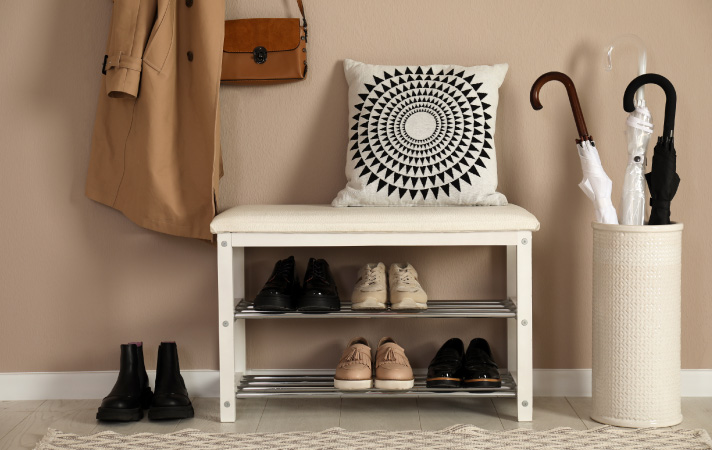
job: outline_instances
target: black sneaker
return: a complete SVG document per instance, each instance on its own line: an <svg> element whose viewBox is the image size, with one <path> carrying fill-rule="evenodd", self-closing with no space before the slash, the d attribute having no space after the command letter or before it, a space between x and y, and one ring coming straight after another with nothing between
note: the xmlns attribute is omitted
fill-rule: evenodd
<svg viewBox="0 0 712 450"><path fill-rule="evenodd" d="M430 388L460 388L463 376L463 368L462 364L465 351L463 342L458 338L452 338L447 341L438 351L428 367L426 382L426 386Z"/></svg>
<svg viewBox="0 0 712 450"><path fill-rule="evenodd" d="M318 259L310 258L304 280L302 292L297 304L297 310L307 312L327 312L340 310L340 301L336 285L330 271L328 263L322 259Z"/></svg>
<svg viewBox="0 0 712 450"><path fill-rule="evenodd" d="M501 380L497 364L493 360L491 351L489 345L485 339L481 338L476 338L471 341L465 354L463 366L464 370L463 387L468 388L501 388Z"/></svg>
<svg viewBox="0 0 712 450"><path fill-rule="evenodd" d="M254 301L254 309L258 311L294 311L299 293L299 282L295 275L295 261L293 255L288 258L277 262L270 277L262 289L257 295Z"/></svg>

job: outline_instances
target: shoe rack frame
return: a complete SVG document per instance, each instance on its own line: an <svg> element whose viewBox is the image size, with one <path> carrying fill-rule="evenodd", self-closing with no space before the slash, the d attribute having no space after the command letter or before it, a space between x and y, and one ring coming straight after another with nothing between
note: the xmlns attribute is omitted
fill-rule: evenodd
<svg viewBox="0 0 712 450"><path fill-rule="evenodd" d="M416 396L471 397L516 397L518 421L531 421L533 417L532 302L532 231L508 230L507 231L391 233L221 233L217 235L218 253L220 390L220 421L233 423L236 419L236 400L240 398L271 396L300 397L322 397L345 396L370 397ZM503 318L507 324L507 369L502 371L503 387L496 390L477 389L465 390L430 389L425 387L423 371L416 371L416 386L408 391L386 391L376 390L343 392L333 389L333 371L262 371L247 370L245 320L297 318L313 320L324 320L332 318L371 318ZM428 310L420 312L375 312L351 311L349 303L342 303L342 311L335 313L314 314L294 313L263 313L254 311L245 299L245 247L354 247L358 246L506 246L507 298L502 300L430 301Z"/></svg>

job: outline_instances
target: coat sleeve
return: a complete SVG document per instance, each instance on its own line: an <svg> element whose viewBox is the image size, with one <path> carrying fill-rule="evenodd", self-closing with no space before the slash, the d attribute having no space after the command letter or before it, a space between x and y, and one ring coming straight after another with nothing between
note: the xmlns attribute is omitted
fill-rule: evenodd
<svg viewBox="0 0 712 450"><path fill-rule="evenodd" d="M109 97L120 98L134 98L138 95L143 63L142 59L147 41L154 24L156 13L156 0L113 0L113 9L107 49L107 54L105 66L106 78L106 89Z"/></svg>

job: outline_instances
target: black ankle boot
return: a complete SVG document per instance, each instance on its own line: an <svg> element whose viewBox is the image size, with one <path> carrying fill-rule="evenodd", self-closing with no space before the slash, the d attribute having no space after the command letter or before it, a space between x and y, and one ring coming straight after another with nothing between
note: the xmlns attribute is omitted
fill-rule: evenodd
<svg viewBox="0 0 712 450"><path fill-rule="evenodd" d="M177 348L176 343L163 343L159 347L154 394L148 414L149 419L155 420L166 419L177 419L190 418L194 416L194 411L183 379L180 372Z"/></svg>
<svg viewBox="0 0 712 450"><path fill-rule="evenodd" d="M141 389L141 405L142 409L149 409L153 395L150 385L148 376L145 368L142 342L132 343L135 344L137 348L138 362L138 372Z"/></svg>
<svg viewBox="0 0 712 450"><path fill-rule="evenodd" d="M143 416L142 408L147 408L151 400L151 393L144 365L142 347L135 344L126 344L121 346L120 370L116 383L108 396L103 399L96 416L97 420L108 421L139 421Z"/></svg>

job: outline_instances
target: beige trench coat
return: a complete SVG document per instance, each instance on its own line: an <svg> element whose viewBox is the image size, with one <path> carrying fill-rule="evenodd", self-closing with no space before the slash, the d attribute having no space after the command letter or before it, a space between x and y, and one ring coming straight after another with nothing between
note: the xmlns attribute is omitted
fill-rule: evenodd
<svg viewBox="0 0 712 450"><path fill-rule="evenodd" d="M209 225L215 214L219 178L222 174L220 146L219 89L224 33L225 0L115 0L107 48L107 55L93 137L86 192L89 198L118 210L140 226L167 234L204 239L211 239Z"/></svg>

